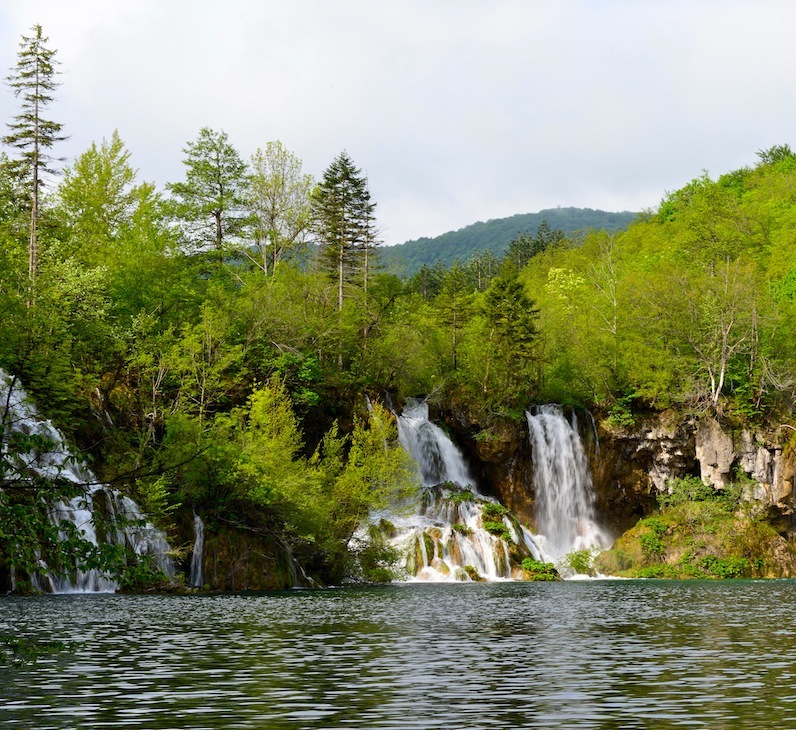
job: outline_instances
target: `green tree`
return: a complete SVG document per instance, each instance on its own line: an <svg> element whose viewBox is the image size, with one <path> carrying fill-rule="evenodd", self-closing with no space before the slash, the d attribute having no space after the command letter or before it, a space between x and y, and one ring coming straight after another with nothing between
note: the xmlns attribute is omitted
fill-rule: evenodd
<svg viewBox="0 0 796 730"><path fill-rule="evenodd" d="M300 254L306 244L311 222L310 196L313 185L312 176L302 173L302 161L277 141L267 142L265 149L258 149L251 158L251 174L248 206L254 221L255 241L259 256L256 262L265 274L275 274L279 262L290 260Z"/></svg>
<svg viewBox="0 0 796 730"><path fill-rule="evenodd" d="M342 310L347 286L359 280L357 274L362 274L365 287L372 270L373 252L377 243L374 217L375 205L371 200L366 179L344 150L330 165L324 173L322 180L313 193L312 204L315 233L319 244L319 261L321 266L333 276L337 283L337 309Z"/></svg>
<svg viewBox="0 0 796 730"><path fill-rule="evenodd" d="M38 237L40 210L40 190L44 184L44 174L55 172L52 166L54 159L47 150L66 138L61 132L63 124L44 118L44 110L54 99L54 92L59 87L56 54L55 50L47 48L48 38L43 36L41 24L32 26L33 35L22 37L15 67L7 78L7 82L17 98L21 100L21 111L8 126L10 132L2 138L4 143L18 149L21 153L14 167L24 181L28 190L31 211L28 254L28 270L31 281L36 278L39 258Z"/></svg>
<svg viewBox="0 0 796 730"><path fill-rule="evenodd" d="M466 273L456 262L444 278L438 295L435 301L435 308L439 314L440 322L449 329L450 337L451 367L455 372L458 368L458 350L460 342L460 332L472 314L474 297L475 293Z"/></svg>
<svg viewBox="0 0 796 730"><path fill-rule="evenodd" d="M184 223L189 242L196 250L214 249L219 263L223 262L224 254L234 240L243 234L247 222L243 213L245 207L246 165L224 131L217 132L205 126L200 131L196 141L188 143L184 149L186 173L185 181L167 184L167 189L174 195L176 216Z"/></svg>
<svg viewBox="0 0 796 730"><path fill-rule="evenodd" d="M110 245L129 227L136 199L136 192L133 188L135 173L129 162L130 153L125 148L116 130L109 141L103 140L99 147L95 142L65 170L63 180L58 190L58 202L69 238L69 254L86 264L93 265L107 262Z"/></svg>
<svg viewBox="0 0 796 730"><path fill-rule="evenodd" d="M515 388L527 392L533 391L537 378L535 368L539 360L537 320L538 312L519 279L501 276L494 279L484 295L483 312L489 331L490 346L486 358L488 362L494 353L495 366L493 379L496 386L508 389L510 398ZM488 371L484 381L485 391L489 380Z"/></svg>

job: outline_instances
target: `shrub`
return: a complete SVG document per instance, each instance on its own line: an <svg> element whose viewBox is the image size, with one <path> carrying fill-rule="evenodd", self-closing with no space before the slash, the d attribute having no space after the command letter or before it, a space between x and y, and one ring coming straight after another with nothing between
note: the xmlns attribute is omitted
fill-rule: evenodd
<svg viewBox="0 0 796 730"><path fill-rule="evenodd" d="M648 532L640 535L639 540L643 554L649 560L660 560L664 554L665 550L661 537L656 532Z"/></svg>
<svg viewBox="0 0 796 730"><path fill-rule="evenodd" d="M707 485L697 476L686 476L681 478L666 480L667 493L659 494L657 498L659 506L663 508L676 506L688 502L709 501L715 499L716 491L711 485Z"/></svg>
<svg viewBox="0 0 796 730"><path fill-rule="evenodd" d="M583 549L570 552L564 556L564 564L574 571L579 574L591 574L596 551L589 549Z"/></svg>
<svg viewBox="0 0 796 730"><path fill-rule="evenodd" d="M468 535L472 534L472 529L468 526L464 524L460 523L452 524L452 530L460 534L464 535Z"/></svg>
<svg viewBox="0 0 796 730"><path fill-rule="evenodd" d="M550 581L559 580L560 576L554 564L541 562L530 557L525 557L522 562L521 565L526 574L527 578L532 581Z"/></svg>
<svg viewBox="0 0 796 730"><path fill-rule="evenodd" d="M507 509L502 504L490 502L484 502L481 510L482 516L485 520L493 520L501 518L507 513Z"/></svg>
<svg viewBox="0 0 796 730"><path fill-rule="evenodd" d="M497 521L484 521L483 526L484 530L508 542L512 542L511 534L510 532L503 522Z"/></svg>
<svg viewBox="0 0 796 730"><path fill-rule="evenodd" d="M468 490L461 490L463 491L458 491L450 495L449 500L455 504L459 504L463 502L469 502L473 501L474 497L473 493Z"/></svg>

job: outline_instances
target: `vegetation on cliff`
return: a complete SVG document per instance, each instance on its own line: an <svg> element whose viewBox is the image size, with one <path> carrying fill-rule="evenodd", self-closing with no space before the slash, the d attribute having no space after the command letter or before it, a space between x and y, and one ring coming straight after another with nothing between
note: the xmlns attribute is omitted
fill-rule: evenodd
<svg viewBox="0 0 796 730"><path fill-rule="evenodd" d="M659 495L659 510L640 520L635 527L623 534L611 549L597 556L594 567L599 572L618 576L644 578L701 578L706 579L792 577L796 574L794 559L796 551L772 526L754 503L743 500L743 481L718 491L695 477L675 480L668 485L671 492Z"/></svg>

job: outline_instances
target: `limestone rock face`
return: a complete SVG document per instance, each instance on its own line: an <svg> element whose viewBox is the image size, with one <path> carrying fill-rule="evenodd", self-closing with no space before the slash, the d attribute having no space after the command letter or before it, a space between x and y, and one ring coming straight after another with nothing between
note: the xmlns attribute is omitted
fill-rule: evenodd
<svg viewBox="0 0 796 730"><path fill-rule="evenodd" d="M749 431L743 431L740 436L738 448L739 452L738 465L756 484L754 491L749 496L770 506L776 506L781 509L793 506L793 489L796 466L793 459L785 459L781 444L774 442L772 438L775 434L753 433Z"/></svg>
<svg viewBox="0 0 796 730"><path fill-rule="evenodd" d="M754 485L748 488L745 497L789 516L794 510L793 488L796 469L795 457L782 453L783 432L773 429L765 432L733 431L712 418L697 419L664 412L638 417L634 426L618 428L599 420L594 430L588 418L579 418L585 449L591 465L598 517L603 525L616 534L624 532L655 508L657 494L667 490L667 480L697 475L718 490L745 475ZM481 489L499 499L527 525L535 526L535 498L533 480L533 460L526 422L503 421L485 430L478 422L478 417L465 411L454 409L441 414L455 436Z"/></svg>
<svg viewBox="0 0 796 730"><path fill-rule="evenodd" d="M652 418L640 419L634 428L615 429L602 422L598 430L600 448L592 453L592 468L598 508L607 526L620 533L630 527L640 518L654 509L656 493L664 491L667 480L682 477L693 472L695 467L694 454L695 449L693 424L689 421L677 421L663 413Z"/></svg>
<svg viewBox="0 0 796 730"><path fill-rule="evenodd" d="M497 498L526 525L535 526L535 504L533 486L533 466L527 426L525 422L502 421L492 424L489 429L483 429L476 416L461 408L443 413L445 422L456 437L456 441L462 448L472 474L481 490Z"/></svg>
<svg viewBox="0 0 796 730"><path fill-rule="evenodd" d="M724 431L716 420L711 418L705 418L698 423L695 436L695 457L699 464L701 477L704 483L712 485L716 488L727 486L731 481L733 465L736 461L737 456L732 435Z"/></svg>

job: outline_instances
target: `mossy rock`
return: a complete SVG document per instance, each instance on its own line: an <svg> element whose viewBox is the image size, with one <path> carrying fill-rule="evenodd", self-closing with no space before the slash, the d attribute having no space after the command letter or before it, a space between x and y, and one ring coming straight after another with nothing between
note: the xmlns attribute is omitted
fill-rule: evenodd
<svg viewBox="0 0 796 730"><path fill-rule="evenodd" d="M687 579L765 578L796 577L796 551L772 526L760 518L732 510L716 501L685 502L660 511L640 521L617 540L613 547L597 556L594 566L599 573L626 577Z"/></svg>

